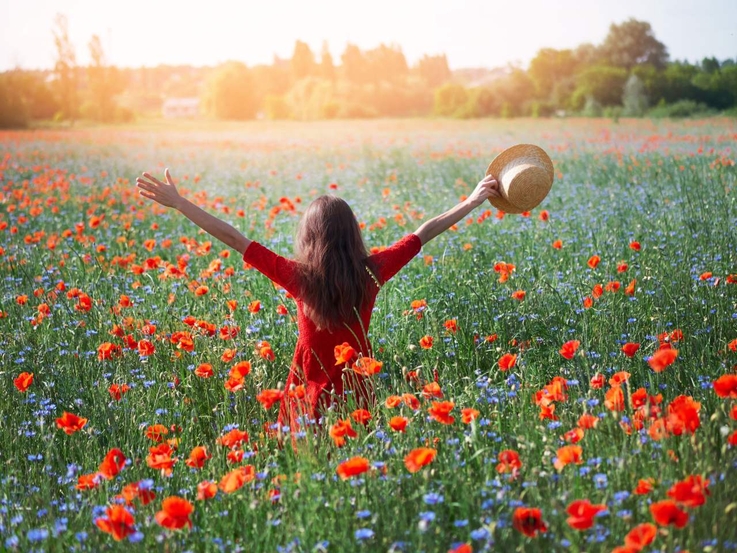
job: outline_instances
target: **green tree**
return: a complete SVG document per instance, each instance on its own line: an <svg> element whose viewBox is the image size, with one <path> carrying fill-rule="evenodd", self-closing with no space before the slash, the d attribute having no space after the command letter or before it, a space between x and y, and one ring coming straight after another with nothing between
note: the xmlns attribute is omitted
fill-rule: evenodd
<svg viewBox="0 0 737 553"><path fill-rule="evenodd" d="M433 56L424 55L418 62L414 69L420 78L424 80L427 86L433 89L447 82L451 78L452 74L448 64L446 54Z"/></svg>
<svg viewBox="0 0 737 553"><path fill-rule="evenodd" d="M605 40L598 51L603 62L616 67L623 67L628 70L637 65L644 64L649 64L659 68L664 68L669 57L665 45L656 39L649 23L630 18L630 19L618 25L613 23Z"/></svg>
<svg viewBox="0 0 737 553"><path fill-rule="evenodd" d="M314 56L311 50L307 44L297 39L291 61L291 73L293 81L297 81L316 74L316 65Z"/></svg>
<svg viewBox="0 0 737 553"><path fill-rule="evenodd" d="M243 63L231 61L224 64L215 69L208 80L205 88L204 103L205 109L209 114L218 119L235 120L244 120L253 118L257 110L253 79L249 70Z"/></svg>
<svg viewBox="0 0 737 553"><path fill-rule="evenodd" d="M18 128L27 127L29 120L27 106L19 86L19 77L20 71L13 71L0 74L0 128Z"/></svg>
<svg viewBox="0 0 737 553"><path fill-rule="evenodd" d="M461 85L453 83L448 83L435 90L434 97L434 106L433 113L438 116L452 117L457 115L460 110L462 110L467 103L469 98L468 91Z"/></svg>
<svg viewBox="0 0 737 553"><path fill-rule="evenodd" d="M67 17L62 14L57 14L55 18L54 41L57 54L54 70L56 81L54 89L58 96L61 110L60 117L69 120L73 123L78 114L79 106L79 98L78 91L79 81L76 63L76 56L74 48L69 37Z"/></svg>
<svg viewBox="0 0 737 553"><path fill-rule="evenodd" d="M332 56L329 50L327 42L324 42L322 48L320 65L319 66L319 75L321 78L333 81L335 80L335 68Z"/></svg>
<svg viewBox="0 0 737 553"><path fill-rule="evenodd" d="M539 51L535 57L531 60L528 73L535 85L536 95L538 98L547 99L551 97L556 85L560 82L571 78L579 67L579 63L572 50L557 50L550 48L544 48Z"/></svg>
<svg viewBox="0 0 737 553"><path fill-rule="evenodd" d="M91 118L100 121L109 122L115 120L117 116L117 106L115 102L115 96L121 93L125 86L121 73L116 67L110 66L106 63L105 56L99 36L93 35L89 43L90 54L92 62L87 71L89 89L89 102L86 110Z"/></svg>
<svg viewBox="0 0 737 553"><path fill-rule="evenodd" d="M391 83L404 83L409 73L409 69L404 55L400 47L396 45L388 45L381 44L376 48L366 51L365 56L369 78L369 82L378 83L383 81Z"/></svg>
<svg viewBox="0 0 737 553"><path fill-rule="evenodd" d="M343 71L345 79L356 84L362 84L368 81L368 64L362 51L355 45L348 43L341 57Z"/></svg>
<svg viewBox="0 0 737 553"><path fill-rule="evenodd" d="M579 76L577 89L575 95L582 99L592 98L603 107L620 105L624 89L624 85L628 77L628 73L625 69L620 67L600 66L586 68Z"/></svg>

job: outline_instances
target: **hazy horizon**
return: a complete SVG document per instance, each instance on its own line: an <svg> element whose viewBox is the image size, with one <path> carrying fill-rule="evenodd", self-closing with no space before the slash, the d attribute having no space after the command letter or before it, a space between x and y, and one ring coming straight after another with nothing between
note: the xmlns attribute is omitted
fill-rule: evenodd
<svg viewBox="0 0 737 553"><path fill-rule="evenodd" d="M244 2L235 6L221 0L210 2L206 11L192 3L163 0L155 3L132 0L125 5L76 0L31 0L26 2L0 1L0 71L21 67L27 69L51 69L55 58L53 37L54 17L59 12L67 15L70 35L80 66L89 63L88 42L94 33L101 37L108 63L123 67L167 65L211 66L229 60L240 60L248 65L271 64L274 56L290 59L296 39L306 42L318 58L325 41L337 65L347 42L366 50L382 44L398 44L411 65L424 55L446 54L450 68L501 67L511 63L526 66L541 48L571 49L583 43L599 44L604 40L610 25L633 17L650 23L657 38L667 46L671 58L695 61L712 56L722 59L737 57L737 31L733 22L737 20L737 1L721 0L623 1L619 2L523 0L515 3L475 0L460 2L396 2L377 0L366 12L336 0L322 0L310 3L287 0L266 3Z"/></svg>

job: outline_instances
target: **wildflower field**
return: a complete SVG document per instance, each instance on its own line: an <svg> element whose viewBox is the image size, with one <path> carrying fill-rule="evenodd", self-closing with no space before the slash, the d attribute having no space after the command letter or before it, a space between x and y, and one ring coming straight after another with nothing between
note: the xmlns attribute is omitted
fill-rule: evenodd
<svg viewBox="0 0 737 553"><path fill-rule="evenodd" d="M737 123L733 118L683 122L581 120L527 121L393 121L224 125L214 128L44 130L0 133L0 549L10 551L575 551L737 551ZM145 170L159 177L168 166L184 195L279 253L290 256L297 220L312 198L326 192L344 197L356 212L369 248L386 247L470 193L497 152L520 141L540 144L553 158L557 177L547 200L529 215L503 215L488 205L433 241L380 292L371 325L377 402L372 410L355 410L350 397L295 434L275 426L279 399L304 390L283 388L296 341L295 305L283 291L178 214L139 197L133 181ZM336 360L350 372L368 366L338 347Z"/></svg>

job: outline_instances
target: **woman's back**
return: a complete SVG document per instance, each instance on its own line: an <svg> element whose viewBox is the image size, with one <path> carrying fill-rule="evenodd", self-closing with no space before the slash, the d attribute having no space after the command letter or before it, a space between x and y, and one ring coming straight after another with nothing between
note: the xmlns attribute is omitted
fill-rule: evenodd
<svg viewBox="0 0 737 553"><path fill-rule="evenodd" d="M354 349L357 354L366 357L374 357L368 335L371 315L379 288L393 276L420 251L421 241L415 234L409 234L390 247L370 256L366 261L367 266L373 266L374 270L368 282L364 304L357 316L332 328L320 328L308 315L302 292L304 286L301 268L298 262L278 255L256 242L252 242L244 254L244 260L291 294L297 303L299 335L280 411L279 422L295 428L301 415L313 420L319 418L319 410L330 404L332 395L341 396L344 391L344 374L345 364L336 365L335 347L346 343ZM371 403L372 395L364 378L349 370L347 377L348 389L353 393L357 404ZM303 399L287 392L304 385L305 394Z"/></svg>

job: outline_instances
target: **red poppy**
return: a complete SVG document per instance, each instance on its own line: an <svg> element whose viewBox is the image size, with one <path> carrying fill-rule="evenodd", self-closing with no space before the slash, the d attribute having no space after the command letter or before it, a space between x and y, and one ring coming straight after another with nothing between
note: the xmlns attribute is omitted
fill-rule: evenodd
<svg viewBox="0 0 737 553"><path fill-rule="evenodd" d="M605 382L605 378L603 374L599 373L593 376L590 380L590 387L593 389L599 389L603 388Z"/></svg>
<svg viewBox="0 0 737 553"><path fill-rule="evenodd" d="M135 500L138 499L142 505L146 505L155 499L156 493L149 489L144 489L140 487L140 482L136 482L124 486L120 494L116 497L124 500L127 505L132 505Z"/></svg>
<svg viewBox="0 0 737 553"><path fill-rule="evenodd" d="M251 465L246 465L228 472L223 476L218 485L219 489L226 493L232 493L238 490L245 484L255 479L255 468Z"/></svg>
<svg viewBox="0 0 737 553"><path fill-rule="evenodd" d="M78 476L78 482L75 486L75 489L85 491L83 490L93 489L97 487L101 481L103 477L98 471L94 473L85 474Z"/></svg>
<svg viewBox="0 0 737 553"><path fill-rule="evenodd" d="M136 531L134 525L134 516L126 509L121 505L115 505L106 507L105 516L95 519L95 523L98 528L104 532L111 534L115 541L121 541Z"/></svg>
<svg viewBox="0 0 737 553"><path fill-rule="evenodd" d="M670 348L668 349L658 349L649 360L648 363L651 369L656 372L662 372L675 361L678 355L678 350Z"/></svg>
<svg viewBox="0 0 737 553"><path fill-rule="evenodd" d="M203 363L198 365L194 372L195 375L202 378L209 378L213 376L214 372L211 364L207 363Z"/></svg>
<svg viewBox="0 0 737 553"><path fill-rule="evenodd" d="M587 296L583 299L583 305L584 309L590 309L593 305L593 301L591 297Z"/></svg>
<svg viewBox="0 0 737 553"><path fill-rule="evenodd" d="M389 421L389 425L392 430L399 432L404 432L408 423L408 419L402 416L393 416Z"/></svg>
<svg viewBox="0 0 737 553"><path fill-rule="evenodd" d="M584 430L580 427L576 427L566 432L561 438L566 442L574 444L579 442L584 436Z"/></svg>
<svg viewBox="0 0 737 553"><path fill-rule="evenodd" d="M552 243L552 247L555 249L559 250L562 248L563 244L561 240L559 238Z"/></svg>
<svg viewBox="0 0 737 553"><path fill-rule="evenodd" d="M351 414L351 418L358 424L367 425L371 418L371 414L368 410L364 409L355 409Z"/></svg>
<svg viewBox="0 0 737 553"><path fill-rule="evenodd" d="M633 528L625 537L625 546L629 547L636 551L640 551L653 542L657 533L657 527L651 523L643 523Z"/></svg>
<svg viewBox="0 0 737 553"><path fill-rule="evenodd" d="M591 269L595 269L597 267L601 260L599 256L597 255L592 255L587 262L587 264Z"/></svg>
<svg viewBox="0 0 737 553"><path fill-rule="evenodd" d="M575 500L568 505L566 511L569 515L566 521L568 525L578 531L590 529L594 524L594 518L598 513L606 510L606 505L602 504L593 504L587 499L582 500Z"/></svg>
<svg viewBox="0 0 737 553"><path fill-rule="evenodd" d="M638 343L627 342L622 346L621 351L628 357L633 357L640 348L640 344Z"/></svg>
<svg viewBox="0 0 737 553"><path fill-rule="evenodd" d="M713 382L713 387L716 394L722 398L726 398L737 399L737 374L725 374Z"/></svg>
<svg viewBox="0 0 737 553"><path fill-rule="evenodd" d="M335 346L334 350L334 354L336 361L335 365L340 365L344 364L349 363L356 357L357 353L353 347L345 341L343 344Z"/></svg>
<svg viewBox="0 0 737 553"><path fill-rule="evenodd" d="M269 410L276 403L280 402L284 396L284 391L277 389L266 389L259 393L256 398L262 405L265 410Z"/></svg>
<svg viewBox="0 0 737 553"><path fill-rule="evenodd" d="M668 490L667 495L678 503L686 507L693 508L703 505L706 501L706 496L710 495L708 488L709 482L698 475L690 475L685 480L677 482Z"/></svg>
<svg viewBox="0 0 737 553"><path fill-rule="evenodd" d="M197 500L205 500L213 498L217 493L218 488L217 484L211 481L203 481L198 484L197 489Z"/></svg>
<svg viewBox="0 0 737 553"><path fill-rule="evenodd" d="M625 371L619 371L613 375L609 380L609 384L613 387L620 386L628 381L629 377L631 376L629 372Z"/></svg>
<svg viewBox="0 0 737 553"><path fill-rule="evenodd" d="M433 347L433 343L434 341L432 336L426 335L420 339L419 344L421 348L426 349L430 349Z"/></svg>
<svg viewBox="0 0 737 553"><path fill-rule="evenodd" d="M392 409L397 407L402 403L402 399L400 396L392 395L387 397L384 403L385 407Z"/></svg>
<svg viewBox="0 0 737 553"><path fill-rule="evenodd" d="M554 462L554 467L559 471L569 464L581 464L583 461L582 456L582 447L575 445L567 445L557 449L557 456Z"/></svg>
<svg viewBox="0 0 737 553"><path fill-rule="evenodd" d="M650 504L650 510L653 520L659 525L664 526L673 525L679 528L685 527L689 519L688 513L679 508L675 501L671 500L664 500Z"/></svg>
<svg viewBox="0 0 737 553"><path fill-rule="evenodd" d="M438 398L442 398L443 394L442 390L440 386L437 382L433 381L425 385L422 390L422 394L424 398L428 399L433 397Z"/></svg>
<svg viewBox="0 0 737 553"><path fill-rule="evenodd" d="M595 428L597 424L599 419L595 416L590 414L585 413L579 417L577 424L580 429L586 430L590 429Z"/></svg>
<svg viewBox="0 0 737 553"><path fill-rule="evenodd" d="M640 251L641 249L641 244L637 241L631 241L629 245L630 249L634 250L635 251Z"/></svg>
<svg viewBox="0 0 737 553"><path fill-rule="evenodd" d="M336 469L338 476L343 480L365 473L370 469L370 465L369 460L363 457L357 456L340 463Z"/></svg>
<svg viewBox="0 0 737 553"><path fill-rule="evenodd" d="M169 433L169 431L167 427L161 424L156 424L150 426L146 429L145 436L150 440L156 443L163 441L163 437Z"/></svg>
<svg viewBox="0 0 737 553"><path fill-rule="evenodd" d="M473 408L464 408L461 410L462 420L463 424L469 424L473 421L477 419L479 415L479 411Z"/></svg>
<svg viewBox="0 0 737 553"><path fill-rule="evenodd" d="M349 419L341 420L343 419L338 419L331 427L329 433L334 442L337 447L342 447L346 442L345 438L348 437L353 438L357 437L357 433L353 428Z"/></svg>
<svg viewBox="0 0 737 553"><path fill-rule="evenodd" d="M498 463L495 470L499 473L512 472L519 470L522 466L522 464L517 451L509 449L507 450L502 450L498 455Z"/></svg>
<svg viewBox="0 0 737 553"><path fill-rule="evenodd" d="M631 296L635 295L636 289L637 279L632 279L625 289L625 295L630 296Z"/></svg>
<svg viewBox="0 0 737 553"><path fill-rule="evenodd" d="M428 410L428 412L434 420L447 425L451 424L456 420L450 413L454 407L454 403L450 401L437 402L433 401L431 406Z"/></svg>
<svg viewBox="0 0 737 553"><path fill-rule="evenodd" d="M516 363L517 358L517 354L506 353L500 358L498 362L500 371L506 371L514 367Z"/></svg>
<svg viewBox="0 0 737 553"><path fill-rule="evenodd" d="M592 292L592 296L596 299L600 298L603 294L604 291L602 286L600 285L602 284L597 284L593 287Z"/></svg>
<svg viewBox="0 0 737 553"><path fill-rule="evenodd" d="M204 446L195 446L191 451L188 458L185 462L187 466L198 469L203 468L205 462L212 457Z"/></svg>
<svg viewBox="0 0 737 553"><path fill-rule="evenodd" d="M691 396L680 395L675 398L670 403L667 408L666 427L668 432L674 435L679 436L683 434L693 434L700 426L700 421L699 412L701 404L693 400Z"/></svg>
<svg viewBox="0 0 737 553"><path fill-rule="evenodd" d="M65 411L61 417L56 419L56 423L57 427L63 430L66 434L70 435L82 429L87 423L88 419L76 415Z"/></svg>
<svg viewBox="0 0 737 553"><path fill-rule="evenodd" d="M404 393L401 397L405 405L414 411L417 411L420 407L420 403L418 398L414 395L410 393Z"/></svg>
<svg viewBox="0 0 737 553"><path fill-rule="evenodd" d="M526 296L526 292L523 290L517 290L511 294L512 298L517 300L520 301L524 300Z"/></svg>
<svg viewBox="0 0 737 553"><path fill-rule="evenodd" d="M437 452L434 448L421 447L412 450L404 457L404 463L407 469L411 473L416 473L425 466L433 462L436 456Z"/></svg>
<svg viewBox="0 0 737 553"><path fill-rule="evenodd" d="M384 362L380 362L370 357L361 357L352 366L353 371L362 376L371 376L380 372Z"/></svg>
<svg viewBox="0 0 737 553"><path fill-rule="evenodd" d="M444 326L446 330L452 333L453 333L457 332L458 328L457 321L456 319L449 319L444 322Z"/></svg>
<svg viewBox="0 0 737 553"><path fill-rule="evenodd" d="M580 341L576 340L572 340L567 342L562 345L559 352L564 358L569 360L572 359L580 345Z"/></svg>
<svg viewBox="0 0 737 553"><path fill-rule="evenodd" d="M120 346L109 342L104 342L98 346L98 360L101 361L111 359L115 356L119 356L122 351Z"/></svg>
<svg viewBox="0 0 737 553"><path fill-rule="evenodd" d="M219 437L216 442L217 444L222 445L228 448L232 448L242 444L249 441L249 436L247 432L234 428L222 436Z"/></svg>
<svg viewBox="0 0 737 553"><path fill-rule="evenodd" d="M22 393L26 391L30 387L33 382L34 377L33 373L22 372L13 380L14 384L18 391Z"/></svg>
<svg viewBox="0 0 737 553"><path fill-rule="evenodd" d="M162 526L169 529L180 529L186 526L192 527L192 523L189 517L194 510L194 506L190 502L183 498L176 496L170 496L162 501L162 510L156 513L155 517L157 522Z"/></svg>
<svg viewBox="0 0 737 553"><path fill-rule="evenodd" d="M127 393L131 388L126 384L118 385L120 384L112 384L108 389L110 396L116 401L120 401L123 395Z"/></svg>
<svg viewBox="0 0 737 553"><path fill-rule="evenodd" d="M146 460L149 467L156 470L160 470L167 476L171 474L173 466L175 465L178 459L171 457L172 449L170 445L166 443L163 443L156 446L149 448L149 454Z"/></svg>
<svg viewBox="0 0 737 553"><path fill-rule="evenodd" d="M248 311L251 313L256 313L260 311L261 309L261 304L259 300L254 300L249 303L248 307Z"/></svg>
<svg viewBox="0 0 737 553"><path fill-rule="evenodd" d="M120 449L116 448L112 448L106 455L104 459L99 466L98 470L101 475L107 479L111 479L118 475L125 465L126 457Z"/></svg>
<svg viewBox="0 0 737 553"><path fill-rule="evenodd" d="M620 387L611 387L605 394L605 399L604 404L609 410L614 411L623 411L625 407L624 394Z"/></svg>
<svg viewBox="0 0 737 553"><path fill-rule="evenodd" d="M513 514L513 527L518 531L529 537L536 537L538 532L543 533L547 532L547 527L542 518L541 510L537 508L517 507Z"/></svg>

